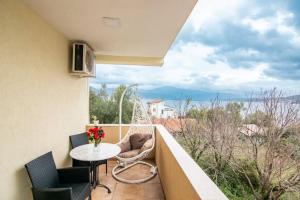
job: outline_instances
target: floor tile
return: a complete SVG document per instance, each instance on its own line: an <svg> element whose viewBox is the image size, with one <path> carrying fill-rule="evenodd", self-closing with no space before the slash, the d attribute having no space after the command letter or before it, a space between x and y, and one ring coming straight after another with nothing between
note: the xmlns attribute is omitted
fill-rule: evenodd
<svg viewBox="0 0 300 200"><path fill-rule="evenodd" d="M111 173L112 169L117 163L115 160L110 160L108 163L108 174L105 173L105 165L101 165L99 168L99 177L101 183L107 186L111 189L112 193L109 194L105 188L98 187L92 192L92 196L93 200L153 200L163 200L165 199L160 180L159 176L157 175L152 179L145 183L139 184L127 184L119 182L113 178ZM148 166L142 165L139 164L129 169L124 172L120 173L120 177L129 179L133 179L142 178L150 175L149 168ZM153 162L154 161L148 161Z"/></svg>

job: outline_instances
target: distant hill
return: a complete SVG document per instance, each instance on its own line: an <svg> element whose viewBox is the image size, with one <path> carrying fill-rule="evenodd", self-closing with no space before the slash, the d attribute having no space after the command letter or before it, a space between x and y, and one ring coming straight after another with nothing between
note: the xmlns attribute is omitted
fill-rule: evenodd
<svg viewBox="0 0 300 200"><path fill-rule="evenodd" d="M167 87L159 87L154 89L148 90L139 90L139 92L143 97L144 98L149 99L153 99L158 98L166 100L185 100L188 98L190 98L195 101L207 101L216 98L217 96L222 100L227 100L240 98L237 95L228 93L222 93L212 92L197 90L184 89L173 87L165 86Z"/></svg>
<svg viewBox="0 0 300 200"><path fill-rule="evenodd" d="M300 104L300 95L291 95L293 96L281 97L282 102L283 101L290 101L295 104ZM256 102L260 102L264 100L261 98L253 98L252 100ZM245 99L246 102L248 99Z"/></svg>
<svg viewBox="0 0 300 200"><path fill-rule="evenodd" d="M165 86L147 90L145 89L139 89L139 95L140 95L145 99L154 99L175 100L185 100L189 98L195 101L208 101L213 99L217 97L218 96L220 100L228 100L239 99L240 96L234 94L228 93L208 92L209 91L194 90L177 88L175 87ZM114 90L113 88L107 88L107 91L110 96ZM99 89L93 88L95 87L90 87L90 90L97 93L99 92Z"/></svg>
<svg viewBox="0 0 300 200"><path fill-rule="evenodd" d="M291 101L296 104L300 104L300 95L294 95L290 96L283 98Z"/></svg>
<svg viewBox="0 0 300 200"><path fill-rule="evenodd" d="M184 89L168 86L163 86L165 87L160 87L152 89L147 90L145 89L139 89L139 94L145 99L153 99L174 100L185 100L188 98L192 99L194 101L208 101L213 99L217 97L218 96L220 100L224 100L247 101L248 99L244 97L242 97L242 95L231 93L219 93L215 91L191 90L193 89ZM289 100L293 102L293 103L300 104L300 95L292 95L294 96L289 96L282 98L285 100ZM107 88L107 91L110 96L114 90L113 88ZM95 88L91 87L90 89L95 92L97 93L99 90ZM262 99L258 98L253 100L260 102L261 100Z"/></svg>

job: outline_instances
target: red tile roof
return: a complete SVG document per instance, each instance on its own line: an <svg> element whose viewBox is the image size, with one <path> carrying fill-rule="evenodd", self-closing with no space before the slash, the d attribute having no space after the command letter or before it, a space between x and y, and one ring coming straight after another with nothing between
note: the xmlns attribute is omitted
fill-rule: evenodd
<svg viewBox="0 0 300 200"><path fill-rule="evenodd" d="M162 101L161 99L154 99L154 100L147 102L147 104L151 104L163 102Z"/></svg>
<svg viewBox="0 0 300 200"><path fill-rule="evenodd" d="M160 124L164 126L170 133L181 132L181 129L182 127L185 123L182 122L186 119L177 119L179 118L174 119L170 118L172 119L155 118L152 118L152 123L155 124Z"/></svg>

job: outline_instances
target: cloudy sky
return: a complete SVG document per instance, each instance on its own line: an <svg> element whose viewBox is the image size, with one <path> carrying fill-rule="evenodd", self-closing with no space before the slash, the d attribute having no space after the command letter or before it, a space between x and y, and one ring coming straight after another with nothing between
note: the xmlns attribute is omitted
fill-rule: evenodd
<svg viewBox="0 0 300 200"><path fill-rule="evenodd" d="M275 1L267 0L228 0L224 1L216 0L199 0L192 13L165 58L165 65L161 68L156 67L116 66L97 66L97 78L91 81L91 86L96 86L101 83L106 83L111 87L120 83L124 84L139 83L145 88L150 88L162 86L173 86L182 88L222 92L227 91L250 91L277 87L292 93L300 93L300 0L279 0Z"/></svg>

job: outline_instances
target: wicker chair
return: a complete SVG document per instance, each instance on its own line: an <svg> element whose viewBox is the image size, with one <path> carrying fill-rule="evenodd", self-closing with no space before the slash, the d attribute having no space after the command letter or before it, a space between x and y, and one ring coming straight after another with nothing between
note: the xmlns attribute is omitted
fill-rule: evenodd
<svg viewBox="0 0 300 200"><path fill-rule="evenodd" d="M155 146L155 134L154 127L148 114L143 105L143 103L136 93L137 89L136 84L128 87L135 87L134 93L134 103L131 124L125 136L121 139L122 133L122 108L123 98L125 95L128 88L123 91L119 104L119 137L120 141L116 144L121 147L122 151L120 154L115 157L118 161L118 164L112 169L112 173L113 177L119 181L126 183L133 184L142 183L148 181L153 178L157 175L157 167L154 165L143 160L154 150ZM149 167L149 175L146 177L138 179L131 179L123 178L117 174L124 172L137 164L145 165ZM134 136L138 136L137 140L141 143L140 147L133 149L133 145L132 140Z"/></svg>
<svg viewBox="0 0 300 200"><path fill-rule="evenodd" d="M81 167L71 168L57 169L53 158L52 151L45 154L26 164L25 166L29 176L32 184L32 188L33 198L36 200L83 200L88 197L91 199L91 194L89 178L89 167Z"/></svg>
<svg viewBox="0 0 300 200"><path fill-rule="evenodd" d="M71 147L72 149L85 144L88 144L88 138L86 133L79 133L81 134L72 135L71 134L70 139ZM82 166L90 166L90 162L85 161L81 161L74 159L72 159L72 165L73 167ZM97 166L104 164L106 165L106 175L108 170L107 167L107 160L102 160L104 161L99 161L97 162Z"/></svg>

